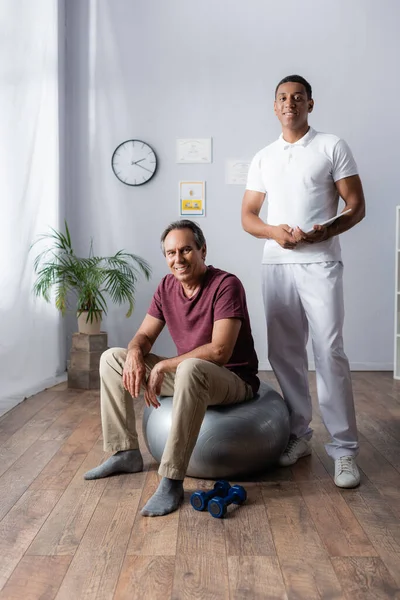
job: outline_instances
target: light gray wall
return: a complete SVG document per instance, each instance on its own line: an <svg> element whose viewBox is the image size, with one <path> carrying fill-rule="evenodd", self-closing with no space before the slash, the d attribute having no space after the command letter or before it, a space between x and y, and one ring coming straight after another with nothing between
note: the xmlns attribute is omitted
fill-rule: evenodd
<svg viewBox="0 0 400 600"><path fill-rule="evenodd" d="M166 269L157 241L164 226L178 217L177 188L180 179L205 179L207 188L207 217L199 220L208 240L208 262L238 274L245 286L261 368L267 367L264 320L260 289L260 265L263 242L243 233L240 223L240 209L243 187L225 185L225 158L249 158L279 135L279 124L273 113L273 88L284 75L299 72L313 84L315 107L310 122L317 129L338 134L350 144L359 166L368 204L368 216L358 227L342 236L345 276L346 323L345 328L346 349L353 369L390 369L393 362L394 218L397 193L399 79L396 75L400 50L398 31L400 4L395 0L335 0L288 0L280 4L267 0L189 2L184 0L103 0L99 2L68 1L67 16L68 218L79 249L85 251L92 235L97 253L111 253L123 247L148 259L155 270L151 282L139 284L135 316L126 321L119 308L112 308L106 321L110 345L126 345L146 312L152 293ZM136 189L120 184L110 169L111 153L120 142L131 138L143 139L152 145L159 159L159 169L153 181ZM209 165L178 165L175 161L176 138L213 137L213 163ZM168 335L163 335L155 350L170 355L175 351Z"/></svg>

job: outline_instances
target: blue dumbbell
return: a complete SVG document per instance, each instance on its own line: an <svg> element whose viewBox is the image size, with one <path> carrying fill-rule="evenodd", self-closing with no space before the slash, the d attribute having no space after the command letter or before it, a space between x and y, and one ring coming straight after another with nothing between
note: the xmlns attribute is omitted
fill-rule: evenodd
<svg viewBox="0 0 400 600"><path fill-rule="evenodd" d="M226 515L227 511L227 507L231 504L235 504L240 505L246 501L247 497L247 492L243 487L238 485L233 485L230 489L228 494L224 497L215 497L210 500L208 504L208 510L211 515L216 518L222 518Z"/></svg>
<svg viewBox="0 0 400 600"><path fill-rule="evenodd" d="M222 497L226 496L231 488L230 483L224 480L221 480L216 482L212 490L207 492L201 491L197 491L192 494L190 500L191 504L194 509L198 511L202 511L206 509L209 501L212 498L218 497Z"/></svg>

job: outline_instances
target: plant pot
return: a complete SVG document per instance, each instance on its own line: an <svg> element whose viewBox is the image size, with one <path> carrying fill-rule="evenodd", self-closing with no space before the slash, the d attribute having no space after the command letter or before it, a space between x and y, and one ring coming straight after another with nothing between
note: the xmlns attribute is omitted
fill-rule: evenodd
<svg viewBox="0 0 400 600"><path fill-rule="evenodd" d="M97 314L95 314L92 321L87 319L88 315L88 311L84 311L79 315L77 315L78 325L78 329L79 333L87 334L91 335L92 334L99 334L100 332L102 316L101 311Z"/></svg>

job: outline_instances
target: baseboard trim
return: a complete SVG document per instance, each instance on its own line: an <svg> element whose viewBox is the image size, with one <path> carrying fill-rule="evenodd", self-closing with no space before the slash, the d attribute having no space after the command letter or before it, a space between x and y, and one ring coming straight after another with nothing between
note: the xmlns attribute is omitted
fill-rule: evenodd
<svg viewBox="0 0 400 600"><path fill-rule="evenodd" d="M393 371L393 363L350 363L350 367L351 371ZM259 371L273 371L269 361L260 361L259 366ZM314 362L310 361L309 364L309 371L315 371L315 366Z"/></svg>

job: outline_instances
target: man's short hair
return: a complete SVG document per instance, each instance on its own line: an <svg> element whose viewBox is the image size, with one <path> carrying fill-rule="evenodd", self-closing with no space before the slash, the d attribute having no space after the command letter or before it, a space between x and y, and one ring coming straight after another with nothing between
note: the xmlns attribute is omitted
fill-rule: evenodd
<svg viewBox="0 0 400 600"><path fill-rule="evenodd" d="M312 89L310 84L302 76L296 75L290 75L285 77L280 81L276 87L275 92L275 97L276 97L278 89L282 84L290 82L297 83L303 85L306 91L308 101L312 99Z"/></svg>
<svg viewBox="0 0 400 600"><path fill-rule="evenodd" d="M162 232L161 238L161 248L164 255L165 255L165 248L164 243L167 236L170 232L174 230L189 229L193 232L194 237L196 246L198 250L204 246L206 242L204 235L200 227L195 222L185 219L173 222Z"/></svg>

